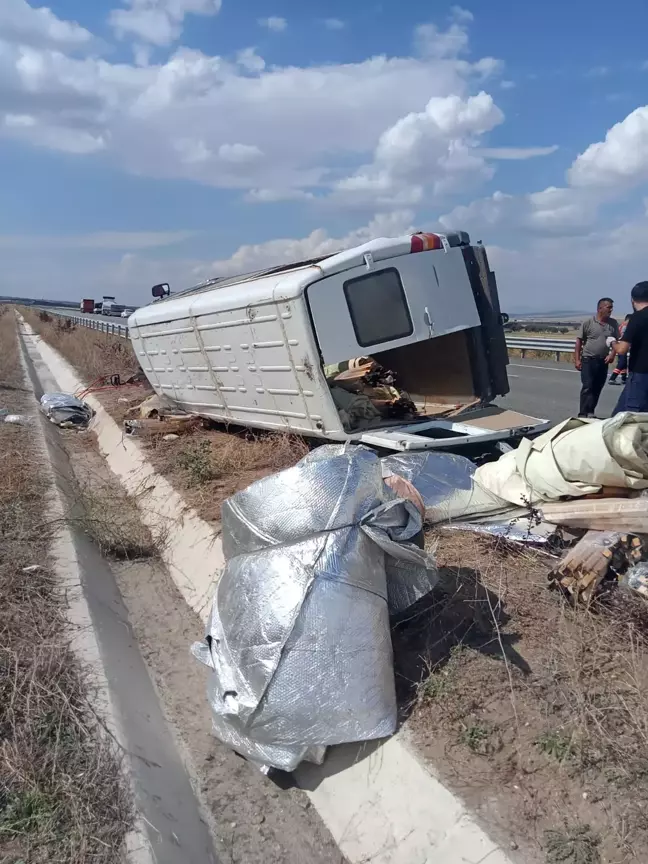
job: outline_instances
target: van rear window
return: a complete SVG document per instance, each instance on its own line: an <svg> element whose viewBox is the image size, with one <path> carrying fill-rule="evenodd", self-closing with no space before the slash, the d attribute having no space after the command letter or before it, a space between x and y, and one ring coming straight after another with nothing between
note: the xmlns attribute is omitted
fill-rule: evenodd
<svg viewBox="0 0 648 864"><path fill-rule="evenodd" d="M380 271L370 272L345 282L343 287L358 344L364 347L395 340L412 334L413 326L402 283L398 269L388 268Z"/></svg>

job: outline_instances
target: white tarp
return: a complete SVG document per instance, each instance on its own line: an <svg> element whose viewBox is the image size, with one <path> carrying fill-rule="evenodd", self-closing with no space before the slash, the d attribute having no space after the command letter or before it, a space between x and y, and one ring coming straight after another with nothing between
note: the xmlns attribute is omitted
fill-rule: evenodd
<svg viewBox="0 0 648 864"><path fill-rule="evenodd" d="M504 455L496 462L485 464L476 470L474 481L494 495L515 505L555 500L566 496L577 497L598 492L604 486L638 489L648 488L648 414L636 414L625 412L603 421L580 418L570 418L534 440L523 439L518 448Z"/></svg>

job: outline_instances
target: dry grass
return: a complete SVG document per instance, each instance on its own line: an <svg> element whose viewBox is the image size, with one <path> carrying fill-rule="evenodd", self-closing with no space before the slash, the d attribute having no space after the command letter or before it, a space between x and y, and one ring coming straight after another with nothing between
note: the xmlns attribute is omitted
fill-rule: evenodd
<svg viewBox="0 0 648 864"><path fill-rule="evenodd" d="M539 360L549 360L556 361L556 351L545 351L524 349L524 359L530 360L534 359ZM560 352L558 362L565 363L573 365L574 359L573 353ZM522 358L522 349L508 348L509 357L516 358Z"/></svg>
<svg viewBox="0 0 648 864"><path fill-rule="evenodd" d="M548 558L537 553L495 549L490 538L440 533L436 539L443 586L411 620L398 627L394 635L398 673L408 686L413 728L422 746L445 778L486 815L500 838L514 839L528 862L564 862L568 864L647 861L648 855L648 608L640 598L628 597L618 590L591 609L572 608L560 595L547 591Z"/></svg>
<svg viewBox="0 0 648 864"><path fill-rule="evenodd" d="M48 557L52 526L42 523L47 482L38 467L44 457L34 439L34 427L0 426L0 861L42 864L116 864L123 859L123 840L131 822L131 805L116 746L95 715L91 702L92 684L90 673L82 667L70 646L70 632L66 619L67 602L51 570ZM29 408L30 395L26 392L18 359L14 317L10 312L0 315L0 403L18 413ZM37 564L36 571L24 570Z"/></svg>
<svg viewBox="0 0 648 864"><path fill-rule="evenodd" d="M88 470L88 465L78 460L73 465L75 477L75 511L68 515L68 521L76 523L97 545L104 556L120 560L130 560L159 557L162 550L162 538L153 539L147 527L143 525L135 499L127 494L116 478L107 470L101 474ZM82 442L77 433L71 432L77 438L69 444L92 447L95 441L89 438Z"/></svg>
<svg viewBox="0 0 648 864"><path fill-rule="evenodd" d="M87 383L91 383L99 377L119 374L123 379L141 371L129 339L110 335L84 327L75 326L70 320L51 315L47 312L21 307L20 311L27 322L45 341L58 351L76 368Z"/></svg>
<svg viewBox="0 0 648 864"><path fill-rule="evenodd" d="M200 515L208 521L219 521L221 503L228 497L258 479L292 466L309 452L308 443L298 436L280 433L225 432L212 429L199 429L174 441L147 442L145 446L147 455L156 468L178 489L190 505L196 508Z"/></svg>

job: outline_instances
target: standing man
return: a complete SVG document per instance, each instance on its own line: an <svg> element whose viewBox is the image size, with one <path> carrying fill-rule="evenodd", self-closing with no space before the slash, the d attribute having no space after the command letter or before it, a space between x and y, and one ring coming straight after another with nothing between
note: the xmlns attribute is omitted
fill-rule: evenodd
<svg viewBox="0 0 648 864"><path fill-rule="evenodd" d="M634 310L622 339L616 346L617 354L626 355L630 352L628 364L629 372L628 381L613 413L616 414L622 411L641 412L648 412L648 281L643 281L634 286L631 293L632 306Z"/></svg>
<svg viewBox="0 0 648 864"><path fill-rule="evenodd" d="M615 356L614 342L619 338L619 327L617 321L610 316L613 310L613 299L605 297L599 300L597 306L597 315L583 322L579 335L576 340L575 355L575 368L581 372L580 417L593 417L602 390L607 379L607 371Z"/></svg>

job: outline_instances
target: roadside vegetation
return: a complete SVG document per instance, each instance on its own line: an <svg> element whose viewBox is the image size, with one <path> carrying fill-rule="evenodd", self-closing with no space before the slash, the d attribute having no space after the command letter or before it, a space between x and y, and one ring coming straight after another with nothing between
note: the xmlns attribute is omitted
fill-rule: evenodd
<svg viewBox="0 0 648 864"><path fill-rule="evenodd" d="M100 377L119 374L123 380L140 371L140 367L131 345L130 340L75 325L71 320L52 315L46 311L21 306L20 312L31 327L49 344L63 355L79 372L88 385Z"/></svg>
<svg viewBox="0 0 648 864"><path fill-rule="evenodd" d="M52 569L49 550L56 526L46 521L46 504L49 482L43 453L37 436L34 397L25 385L19 360L14 311L0 306L0 408L31 415L30 425L0 424L0 861L15 864L114 864L123 860L123 842L132 822L131 801L121 770L119 749L93 710L93 680L71 647L72 632L67 621L67 598Z"/></svg>
<svg viewBox="0 0 648 864"><path fill-rule="evenodd" d="M228 497L259 479L294 465L309 452L308 443L298 436L281 433L226 432L213 429L198 429L172 442L160 441L146 444L146 452L152 463L199 513L206 521L219 522L221 503Z"/></svg>
<svg viewBox="0 0 648 864"><path fill-rule="evenodd" d="M467 800L504 848L520 849L520 859L531 864L625 864L648 861L648 608L642 599L616 590L594 606L574 608L558 593L549 591L547 577L552 561L544 553L525 551L468 533L428 532L428 545L435 546L441 579L439 589L394 630L394 648L400 696L416 741L444 780Z"/></svg>

